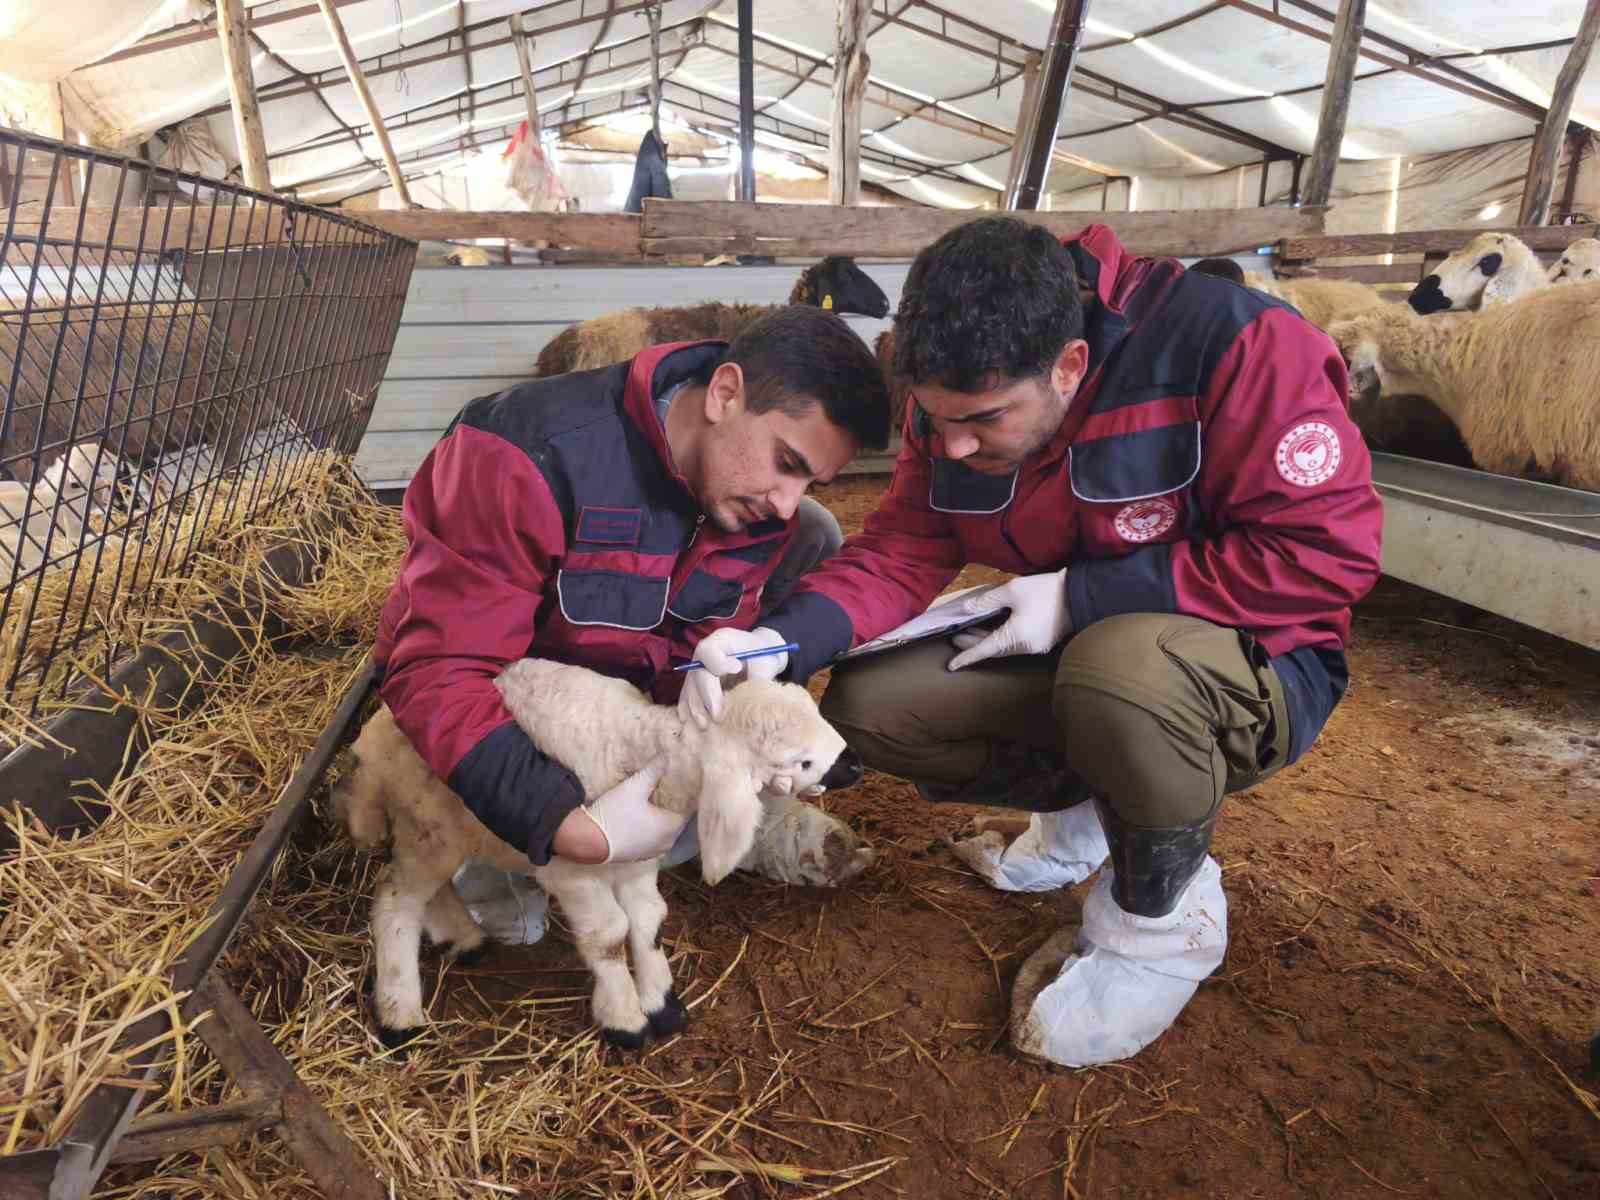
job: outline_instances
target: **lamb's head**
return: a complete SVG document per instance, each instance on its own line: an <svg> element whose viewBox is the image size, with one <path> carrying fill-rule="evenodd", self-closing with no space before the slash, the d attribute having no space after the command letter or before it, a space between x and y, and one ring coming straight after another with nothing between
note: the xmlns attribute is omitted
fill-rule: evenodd
<svg viewBox="0 0 1600 1200"><path fill-rule="evenodd" d="M103 451L93 442L84 442L75 445L44 469L42 483L61 495L65 507L82 518L86 515L84 496L94 506L103 508L110 502L117 482L116 457L110 450Z"/></svg>
<svg viewBox="0 0 1600 1200"><path fill-rule="evenodd" d="M889 314L889 303L886 294L849 256L829 256L805 270L792 291L789 299L791 304L806 304L842 314L857 314L881 319Z"/></svg>
<svg viewBox="0 0 1600 1200"><path fill-rule="evenodd" d="M1364 314L1333 323L1327 331L1338 347L1347 364L1349 377L1348 398L1352 406L1376 400L1381 390L1380 363L1380 335L1382 323L1377 314Z"/></svg>
<svg viewBox="0 0 1600 1200"><path fill-rule="evenodd" d="M703 877L714 884L733 870L752 848L761 813L761 792L810 795L857 782L863 771L861 760L821 715L808 691L797 685L754 679L729 690L721 719L709 730L703 743L702 786L697 819Z"/></svg>
<svg viewBox="0 0 1600 1200"><path fill-rule="evenodd" d="M1528 246L1514 236L1500 233L1484 233L1476 236L1441 262L1435 272L1424 278L1409 295L1408 301L1413 310L1422 315L1448 311L1472 310L1512 300L1548 285L1543 266Z"/></svg>
<svg viewBox="0 0 1600 1200"><path fill-rule="evenodd" d="M1577 240L1569 244L1559 260L1551 267L1548 278L1551 285L1593 281L1600 277L1600 239L1591 237Z"/></svg>

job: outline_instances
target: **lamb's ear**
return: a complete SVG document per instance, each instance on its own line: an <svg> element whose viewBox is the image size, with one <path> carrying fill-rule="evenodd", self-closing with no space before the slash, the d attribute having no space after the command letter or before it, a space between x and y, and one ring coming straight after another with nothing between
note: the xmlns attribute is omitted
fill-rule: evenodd
<svg viewBox="0 0 1600 1200"><path fill-rule="evenodd" d="M698 808L697 825L703 878L708 885L717 883L737 867L753 846L762 810L755 779L749 771L728 766L707 764L703 776Z"/></svg>

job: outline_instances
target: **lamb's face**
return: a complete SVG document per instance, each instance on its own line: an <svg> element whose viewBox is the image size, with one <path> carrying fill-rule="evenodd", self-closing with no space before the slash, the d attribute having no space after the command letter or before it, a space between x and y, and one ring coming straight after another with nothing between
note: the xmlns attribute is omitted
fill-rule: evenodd
<svg viewBox="0 0 1600 1200"><path fill-rule="evenodd" d="M62 496L64 506L82 516L82 500L87 495L92 504L102 507L110 501L116 482L115 460L110 451L101 452L94 444L84 443L75 446L44 469L43 482Z"/></svg>
<svg viewBox="0 0 1600 1200"><path fill-rule="evenodd" d="M1600 238L1584 238L1571 243L1561 257L1550 269L1549 279L1552 284L1567 284L1579 282L1590 282L1600 278Z"/></svg>
<svg viewBox="0 0 1600 1200"><path fill-rule="evenodd" d="M862 762L821 715L809 693L799 685L750 680L730 691L722 724L745 734L755 757L755 769L761 788L787 794L817 795L830 788L846 787L860 779Z"/></svg>
<svg viewBox="0 0 1600 1200"><path fill-rule="evenodd" d="M1349 374L1348 397L1352 405L1375 400L1381 389L1378 341L1374 332L1367 323L1358 318L1333 324L1329 331L1346 361Z"/></svg>
<svg viewBox="0 0 1600 1200"><path fill-rule="evenodd" d="M1480 234L1441 262L1435 272L1424 278L1409 295L1408 301L1413 310L1422 315L1479 308L1483 301L1486 288L1504 267L1507 254L1512 252L1507 234Z"/></svg>

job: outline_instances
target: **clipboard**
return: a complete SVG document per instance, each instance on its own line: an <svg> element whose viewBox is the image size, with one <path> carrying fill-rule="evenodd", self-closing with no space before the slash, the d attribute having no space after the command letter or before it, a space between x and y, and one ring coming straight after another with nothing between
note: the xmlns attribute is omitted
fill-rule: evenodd
<svg viewBox="0 0 1600 1200"><path fill-rule="evenodd" d="M949 600L933 605L923 613L837 657L834 662L842 662L883 652L921 641L948 636L966 629L987 625L999 625L1010 613L1004 608L976 614L966 612L965 607L967 600L1002 585L994 584L964 592Z"/></svg>

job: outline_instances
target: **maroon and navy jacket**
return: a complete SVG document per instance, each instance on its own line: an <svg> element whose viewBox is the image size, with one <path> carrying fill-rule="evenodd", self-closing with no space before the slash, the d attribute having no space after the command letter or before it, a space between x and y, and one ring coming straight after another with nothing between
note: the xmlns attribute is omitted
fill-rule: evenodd
<svg viewBox="0 0 1600 1200"><path fill-rule="evenodd" d="M706 524L698 500L673 464L654 401L683 381L706 382L726 348L718 342L657 346L618 366L532 381L468 403L424 461L407 489L403 511L409 546L383 612L375 652L383 699L413 746L487 827L543 864L557 826L585 797L572 772L541 753L513 721L492 682L509 662L529 655L579 665L634 682L661 702L675 699L683 678L669 666L688 660L697 641L720 626L754 626L761 592L794 528L775 518L727 535Z"/></svg>
<svg viewBox="0 0 1600 1200"><path fill-rule="evenodd" d="M852 645L869 640L922 611L969 562L1027 575L1065 568L1072 628L1127 612L1182 613L1246 631L1274 661L1289 700L1295 756L1313 740L1349 680L1343 655L1352 604L1368 591L1378 576L1381 515L1366 448L1346 410L1347 370L1332 341L1281 302L1217 277L1187 272L1173 259L1131 257L1105 226L1092 226L1064 242L1098 301L1084 310L1090 369L1055 438L1008 477L987 476L941 455L940 437L913 405L891 487L864 527L761 622L801 645L788 670L800 680Z"/></svg>

